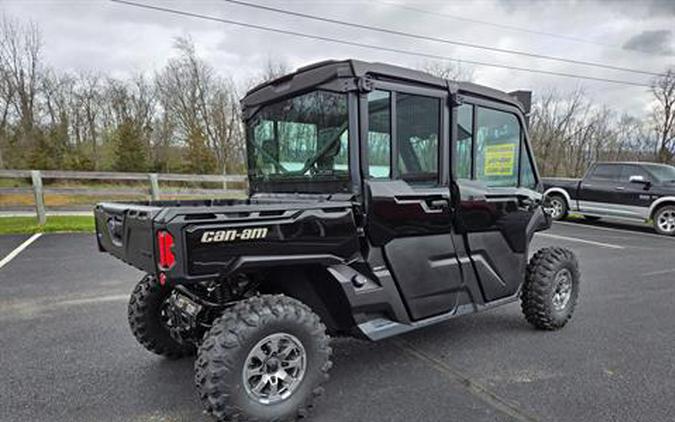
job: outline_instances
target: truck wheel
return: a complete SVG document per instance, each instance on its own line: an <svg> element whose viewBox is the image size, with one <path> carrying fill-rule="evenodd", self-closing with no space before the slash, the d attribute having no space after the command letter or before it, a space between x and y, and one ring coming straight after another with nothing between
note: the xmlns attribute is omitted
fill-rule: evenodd
<svg viewBox="0 0 675 422"><path fill-rule="evenodd" d="M549 195L548 205L546 210L554 221L558 221L563 219L567 217L568 212L568 208L566 200L563 196L559 195Z"/></svg>
<svg viewBox="0 0 675 422"><path fill-rule="evenodd" d="M128 317L130 328L137 341L149 351L171 359L175 359L194 354L195 350L194 346L187 344L181 344L172 338L162 321L162 306L165 300L171 292L170 288L160 286L154 276L146 275L136 286L131 295L128 307Z"/></svg>
<svg viewBox="0 0 675 422"><path fill-rule="evenodd" d="M537 328L547 330L556 330L562 328L570 319L574 311L578 298L580 279L577 260L573 252L563 248L553 247L539 250L531 259L527 267L526 279L521 292L521 302L522 310L528 322Z"/></svg>
<svg viewBox="0 0 675 422"><path fill-rule="evenodd" d="M671 236L675 234L675 206L667 205L669 206L664 206L658 209L654 215L653 223L655 229L658 234Z"/></svg>
<svg viewBox="0 0 675 422"><path fill-rule="evenodd" d="M245 421L279 421L294 420L299 416L304 416L312 405L312 400L324 390L319 386L328 378L328 371L332 365L330 360L331 350L324 326L317 315L299 301L282 295L263 295L242 301L225 311L212 325L199 349L195 367L195 381L201 400L207 411L220 421L228 420Z"/></svg>

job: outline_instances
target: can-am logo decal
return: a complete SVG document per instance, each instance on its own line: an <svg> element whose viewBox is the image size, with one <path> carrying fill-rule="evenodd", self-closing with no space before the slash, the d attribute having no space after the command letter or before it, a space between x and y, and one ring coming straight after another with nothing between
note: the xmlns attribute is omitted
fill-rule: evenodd
<svg viewBox="0 0 675 422"><path fill-rule="evenodd" d="M239 230L234 229L230 230L206 231L202 234L201 243L227 242L241 240L253 240L262 239L266 237L268 233L268 228L247 228Z"/></svg>

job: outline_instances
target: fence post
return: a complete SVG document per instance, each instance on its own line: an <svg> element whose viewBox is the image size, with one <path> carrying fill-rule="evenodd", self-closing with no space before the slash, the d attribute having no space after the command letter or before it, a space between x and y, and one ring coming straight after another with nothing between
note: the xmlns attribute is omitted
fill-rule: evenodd
<svg viewBox="0 0 675 422"><path fill-rule="evenodd" d="M32 170L31 173L32 185L35 199L36 213L39 225L44 225L46 222L46 213L44 201L43 187L42 183L41 172L38 170Z"/></svg>
<svg viewBox="0 0 675 422"><path fill-rule="evenodd" d="M155 173L150 173L149 175L150 187L151 198L154 202L155 201L160 199L160 192L158 180L158 175Z"/></svg>

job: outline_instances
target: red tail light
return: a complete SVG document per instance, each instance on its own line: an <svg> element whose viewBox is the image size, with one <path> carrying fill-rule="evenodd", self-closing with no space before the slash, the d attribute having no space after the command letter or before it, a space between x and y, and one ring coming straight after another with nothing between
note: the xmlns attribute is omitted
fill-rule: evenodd
<svg viewBox="0 0 675 422"><path fill-rule="evenodd" d="M174 245L174 238L169 232L165 231L157 231L157 245L159 254L158 265L160 269L165 270L172 268L175 263L175 257L172 249Z"/></svg>

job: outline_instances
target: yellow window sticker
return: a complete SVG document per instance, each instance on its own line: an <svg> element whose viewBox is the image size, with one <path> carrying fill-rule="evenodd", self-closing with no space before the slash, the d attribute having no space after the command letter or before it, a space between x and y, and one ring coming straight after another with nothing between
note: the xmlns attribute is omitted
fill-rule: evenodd
<svg viewBox="0 0 675 422"><path fill-rule="evenodd" d="M484 165L484 176L514 176L515 150L515 144L498 144L496 145L490 145L486 146L486 151Z"/></svg>

